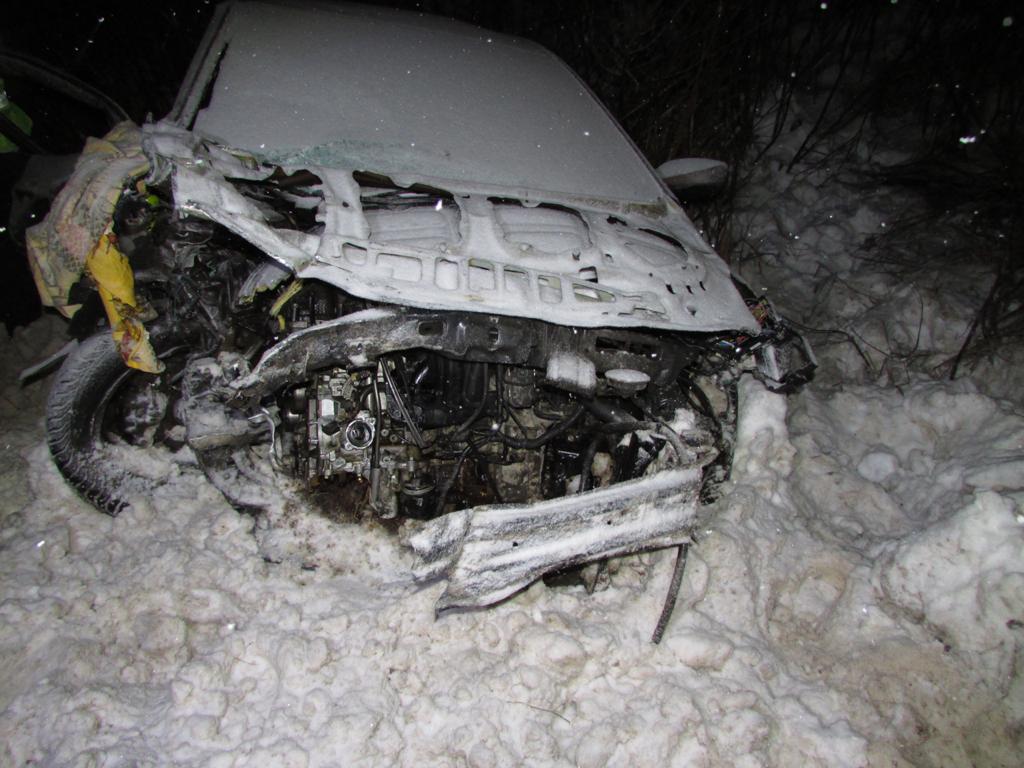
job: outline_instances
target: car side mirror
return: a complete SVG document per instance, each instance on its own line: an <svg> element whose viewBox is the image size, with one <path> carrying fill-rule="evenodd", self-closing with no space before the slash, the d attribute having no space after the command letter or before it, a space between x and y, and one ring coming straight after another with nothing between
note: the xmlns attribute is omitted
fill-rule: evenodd
<svg viewBox="0 0 1024 768"><path fill-rule="evenodd" d="M721 161L705 158L680 158L670 160L659 166L656 171L669 188L682 200L697 200L710 198L724 187L728 179L729 171L728 165Z"/></svg>

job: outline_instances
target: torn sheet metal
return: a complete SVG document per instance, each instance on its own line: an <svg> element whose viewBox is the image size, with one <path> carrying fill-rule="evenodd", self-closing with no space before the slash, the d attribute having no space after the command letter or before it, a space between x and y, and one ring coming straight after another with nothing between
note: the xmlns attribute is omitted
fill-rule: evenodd
<svg viewBox="0 0 1024 768"><path fill-rule="evenodd" d="M266 254L285 267L294 272L312 260L319 238L298 231L271 227L258 207L225 180L223 176L205 163L190 165L179 165L173 177L175 202L180 210L207 218L220 224L230 231L261 248Z"/></svg>
<svg viewBox="0 0 1024 768"><path fill-rule="evenodd" d="M142 151L140 128L129 122L121 122L101 139L89 138L70 179L55 199L49 213L43 222L27 230L26 239L31 268L43 303L56 309L70 319L79 307L69 302L70 289L82 276L87 258L110 224L115 207L124 189L149 171L149 161Z"/></svg>
<svg viewBox="0 0 1024 768"><path fill-rule="evenodd" d="M165 122L146 126L144 144L156 168L155 178L172 175L177 209L214 221L257 247L301 279L317 279L363 299L428 309L480 312L537 319L574 327L637 327L684 331L757 330L757 325L734 288L726 265L698 238L682 211L674 209L657 219L598 205L586 205L555 196L548 201L513 199L508 189L477 193L457 182L403 191L426 182L405 177L400 188L377 189L357 182L359 169L312 165L254 168L254 157L241 151L236 155L180 127ZM307 190L322 196L315 216L319 226L309 231L271 225L259 206L230 181L241 178L272 184L274 176L304 171L317 178ZM378 202L381 191L426 199L427 204L401 205L389 211Z"/></svg>
<svg viewBox="0 0 1024 768"><path fill-rule="evenodd" d="M663 470L647 477L580 494L530 504L484 506L454 512L435 519L409 537L409 544L423 562L415 574L418 580L448 579L448 585L436 604L436 612L488 606L510 596L548 572L593 561L686 543L695 523L702 472L698 467Z"/></svg>
<svg viewBox="0 0 1024 768"><path fill-rule="evenodd" d="M142 322L140 309L135 294L133 273L127 257L117 248L115 236L107 229L86 258L85 265L86 271L95 282L111 327L112 336L122 358L128 367L151 373L160 373L165 366L159 361L149 340L149 335Z"/></svg>

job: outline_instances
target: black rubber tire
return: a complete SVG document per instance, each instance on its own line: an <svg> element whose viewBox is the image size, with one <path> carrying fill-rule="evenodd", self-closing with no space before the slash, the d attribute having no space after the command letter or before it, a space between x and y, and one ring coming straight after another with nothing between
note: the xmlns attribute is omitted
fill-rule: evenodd
<svg viewBox="0 0 1024 768"><path fill-rule="evenodd" d="M100 429L108 402L122 384L132 376L151 376L125 367L108 330L106 330L85 340L69 355L56 375L47 403L46 416L46 431L49 448L58 469L70 485L86 500L103 512L116 517L128 504L126 497L146 490L154 484L153 480L133 474L106 455ZM175 343L177 334L157 328L150 331L150 340L158 354Z"/></svg>

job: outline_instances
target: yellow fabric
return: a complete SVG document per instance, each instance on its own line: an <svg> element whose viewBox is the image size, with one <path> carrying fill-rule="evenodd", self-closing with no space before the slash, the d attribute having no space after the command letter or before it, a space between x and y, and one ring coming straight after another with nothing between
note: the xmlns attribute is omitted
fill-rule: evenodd
<svg viewBox="0 0 1024 768"><path fill-rule="evenodd" d="M114 340L127 366L143 371L157 373L164 369L163 364L158 360L149 340L149 335L140 319L134 288L134 277L127 257L118 250L114 236L108 231L101 236L86 258L85 268L96 284L110 323Z"/></svg>
<svg viewBox="0 0 1024 768"><path fill-rule="evenodd" d="M80 306L67 301L71 288L82 276L87 257L110 226L113 212L123 190L149 171L149 163L141 149L141 130L129 121L116 125L103 139L89 138L70 179L55 199L45 220L27 231L26 239L33 275L44 305L54 307L66 317L72 317Z"/></svg>

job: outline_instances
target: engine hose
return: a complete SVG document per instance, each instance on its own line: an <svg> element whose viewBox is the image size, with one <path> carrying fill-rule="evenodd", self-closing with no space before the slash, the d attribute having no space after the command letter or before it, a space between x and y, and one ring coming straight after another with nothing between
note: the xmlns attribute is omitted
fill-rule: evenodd
<svg viewBox="0 0 1024 768"><path fill-rule="evenodd" d="M585 406L588 411L602 422L613 423L638 423L635 417L630 413L614 403L606 399L593 399L585 402Z"/></svg>
<svg viewBox="0 0 1024 768"><path fill-rule="evenodd" d="M587 402L586 407L593 414L604 421L610 422L597 427L597 430L610 433L623 432L631 432L643 429L655 431L671 445L677 459L681 463L685 462L688 452L679 436L671 426L665 421L647 413L649 421L640 421L635 419L627 412L612 403L596 399Z"/></svg>
<svg viewBox="0 0 1024 768"><path fill-rule="evenodd" d="M452 436L453 440L461 439L469 430L472 426L480 417L486 405L487 399L489 380L489 371L487 363L483 363L482 388L480 401L472 414L456 431Z"/></svg>
<svg viewBox="0 0 1024 768"><path fill-rule="evenodd" d="M554 425L540 435L533 438L515 438L500 432L494 432L493 436L510 447L521 449L533 449L538 448L567 431L578 421L585 411L584 406L580 405L563 421Z"/></svg>
<svg viewBox="0 0 1024 768"><path fill-rule="evenodd" d="M616 405L606 400L596 400L586 401L585 406L589 412L603 423L594 427L594 431L609 434L617 434L633 432L640 430L653 430L657 428L653 422L639 420L629 413Z"/></svg>
<svg viewBox="0 0 1024 768"><path fill-rule="evenodd" d="M603 434L598 434L589 442L582 456L579 492L584 492L591 489L593 480L592 471L592 465L599 448L602 443L607 443L607 437Z"/></svg>

